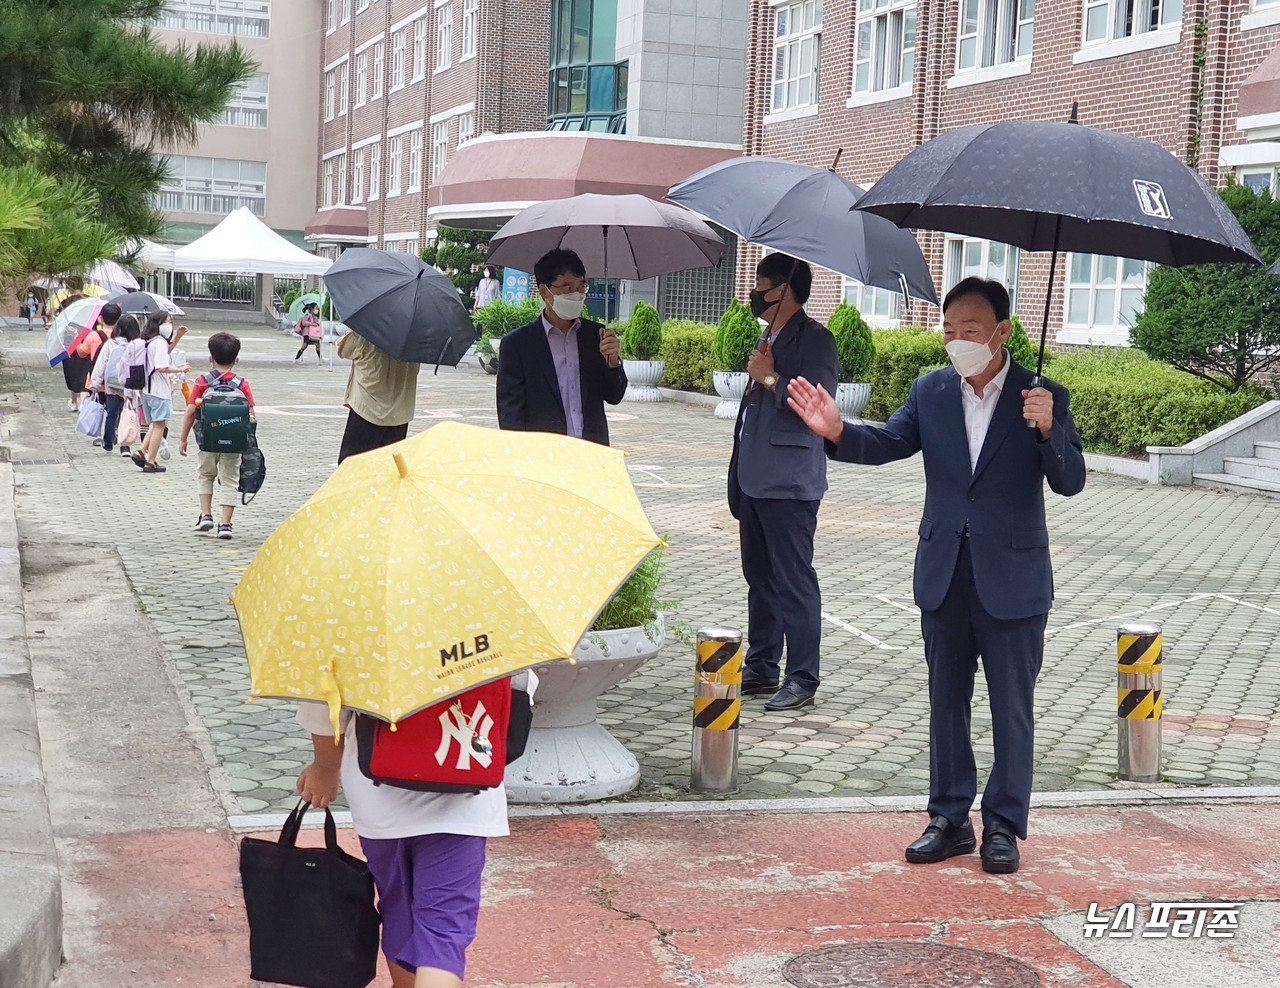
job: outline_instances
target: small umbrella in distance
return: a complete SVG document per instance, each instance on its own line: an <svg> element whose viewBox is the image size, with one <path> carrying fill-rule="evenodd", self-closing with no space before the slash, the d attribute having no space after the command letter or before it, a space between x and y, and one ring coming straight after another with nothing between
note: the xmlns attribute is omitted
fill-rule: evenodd
<svg viewBox="0 0 1280 988"><path fill-rule="evenodd" d="M848 276L862 284L902 293L937 305L938 300L929 269L914 235L886 221L862 218L850 211L864 191L836 174L839 152L829 170L761 156L743 156L710 166L670 188L668 198L728 229L741 238Z"/></svg>
<svg viewBox="0 0 1280 988"><path fill-rule="evenodd" d="M304 308L308 305L314 303L317 307L321 306L324 300L324 295L316 292L308 292L295 299L291 304L288 310L288 317L295 322L301 319Z"/></svg>
<svg viewBox="0 0 1280 988"><path fill-rule="evenodd" d="M1029 251L1053 251L1036 374L1041 372L1058 252L1065 251L1106 254L1177 266L1205 263L1260 263L1258 252L1219 195L1195 171L1156 144L1122 134L1079 125L1077 107L1073 106L1070 122L1011 121L956 129L924 143L892 168L860 200L855 209L880 215L903 227L944 231L1006 243Z"/></svg>
<svg viewBox="0 0 1280 988"><path fill-rule="evenodd" d="M121 307L122 311L126 313L144 313L149 315L158 312L163 312L173 315L185 315L184 311L171 300L164 296L155 293L144 291L118 292L107 296L105 301L113 302Z"/></svg>
<svg viewBox="0 0 1280 988"><path fill-rule="evenodd" d="M50 366L56 366L68 357L71 351L91 328L96 325L104 303L101 298L83 298L72 301L55 317L47 333L46 349Z"/></svg>
<svg viewBox="0 0 1280 988"><path fill-rule="evenodd" d="M447 276L415 255L367 248L353 248L344 252L324 276L333 306L345 325L396 360L408 362L456 365L478 335L454 284Z"/></svg>

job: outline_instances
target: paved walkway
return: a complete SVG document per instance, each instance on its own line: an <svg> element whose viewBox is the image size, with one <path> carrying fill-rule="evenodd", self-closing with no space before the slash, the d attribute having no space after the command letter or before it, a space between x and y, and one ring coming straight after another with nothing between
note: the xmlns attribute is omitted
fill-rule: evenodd
<svg viewBox="0 0 1280 988"><path fill-rule="evenodd" d="M1170 784L1280 784L1280 667L1274 660L1280 623L1280 514L1275 501L1197 489L1162 488L1093 474L1082 496L1049 501L1058 593L1038 695L1037 790L1089 790L1111 786L1115 767L1114 634L1119 620L1158 618L1166 635L1166 775ZM260 437L268 459L268 483L253 505L236 511L236 539L228 544L195 534L194 460L173 458L164 476L144 476L128 461L104 454L74 432L60 373L46 368L41 334L0 335L0 442L15 463L19 527L29 553L48 543L82 544L87 552L119 552L136 595L157 630L215 753L214 781L229 815L285 809L309 747L282 704L247 702L247 670L228 594L263 538L310 495L334 467L344 416L340 405L346 370L293 362L291 339L264 328L229 327L246 341L241 365L260 402ZM817 564L825 594L824 680L817 707L796 714L766 715L754 703L742 721L742 797L920 795L927 783L927 711L923 658L909 581L924 483L917 460L880 468L835 467L819 525ZM736 530L722 495L732 427L698 406L624 403L611 417L615 445L632 452L632 473L653 523L671 539L668 593L687 625L745 624L745 589L738 565ZM634 799L687 799L691 647L671 641L656 661L602 698L602 718L641 761L644 777ZM448 418L494 425L493 379L466 365L420 377L417 429ZM980 684L974 721L980 768L991 759L990 722ZM207 326L195 326L185 345L193 364L202 366Z"/></svg>

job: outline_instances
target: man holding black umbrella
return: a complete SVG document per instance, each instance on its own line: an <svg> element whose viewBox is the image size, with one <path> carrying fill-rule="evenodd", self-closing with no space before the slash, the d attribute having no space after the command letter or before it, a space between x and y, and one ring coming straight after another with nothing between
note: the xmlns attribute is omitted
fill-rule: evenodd
<svg viewBox="0 0 1280 988"><path fill-rule="evenodd" d="M930 708L930 822L922 836L905 850L909 863L934 863L974 850L977 841L968 815L976 794L976 770L969 728L974 677L980 655L990 696L996 758L982 800L982 867L990 873L1012 873L1019 867L1018 839L1026 839L1033 770L1033 703L1053 589L1043 490L1045 480L1058 495L1073 496L1084 488L1086 468L1066 389L1051 381L1035 386L1031 372L1015 363L1003 345L1011 332L1009 293L999 283L969 277L952 289L943 303L945 345L953 366L917 378L905 403L883 428L842 423L830 392L801 378L791 382L789 405L827 444L827 455L849 463L880 464L923 453L927 487L913 579L928 665Z"/></svg>

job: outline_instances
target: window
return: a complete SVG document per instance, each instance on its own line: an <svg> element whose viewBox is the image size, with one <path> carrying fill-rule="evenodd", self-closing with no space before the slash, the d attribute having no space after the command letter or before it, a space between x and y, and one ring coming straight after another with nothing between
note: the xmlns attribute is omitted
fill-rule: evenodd
<svg viewBox="0 0 1280 988"><path fill-rule="evenodd" d="M367 148L360 148L353 151L352 172L352 184L350 202L357 205L363 201L364 193L364 179L365 161Z"/></svg>
<svg viewBox="0 0 1280 988"><path fill-rule="evenodd" d="M823 10L821 0L803 0L776 8L775 15L772 111L778 111L817 104L818 98L820 36Z"/></svg>
<svg viewBox="0 0 1280 988"><path fill-rule="evenodd" d="M368 79L368 51L359 53L356 57L355 82L355 106L359 107L365 105L367 97Z"/></svg>
<svg viewBox="0 0 1280 988"><path fill-rule="evenodd" d="M1142 310L1149 264L1145 261L1087 254L1071 254L1068 266L1067 302L1064 322L1067 327L1105 330L1123 333L1127 340L1127 331Z"/></svg>
<svg viewBox="0 0 1280 988"><path fill-rule="evenodd" d="M1276 180L1276 168L1264 168L1262 169L1237 169L1236 176L1240 183L1257 193L1265 191L1270 192L1274 195L1277 187Z"/></svg>
<svg viewBox="0 0 1280 988"><path fill-rule="evenodd" d="M403 139L399 136L388 139L388 160L387 193L388 198L399 195L401 191L401 182L403 147Z"/></svg>
<svg viewBox="0 0 1280 988"><path fill-rule="evenodd" d="M340 204L346 202L347 158L345 153L337 157L337 175L336 202Z"/></svg>
<svg viewBox="0 0 1280 988"><path fill-rule="evenodd" d="M392 37L392 45L393 49L391 70L390 91L394 91L401 88L405 85L405 54L406 38L404 29L394 33Z"/></svg>
<svg viewBox="0 0 1280 988"><path fill-rule="evenodd" d="M474 137L474 114L469 112L459 115L458 120L458 145L460 146L467 141Z"/></svg>
<svg viewBox="0 0 1280 988"><path fill-rule="evenodd" d="M324 117L325 121L329 121L333 120L335 116L336 86L336 77L334 72L330 71L325 74L325 108Z"/></svg>
<svg viewBox="0 0 1280 988"><path fill-rule="evenodd" d="M1164 27L1181 23L1183 14L1183 0L1085 0L1084 35L1085 43L1100 43L1152 32Z"/></svg>
<svg viewBox="0 0 1280 988"><path fill-rule="evenodd" d="M372 100L381 97L383 91L384 71L384 43L378 43L374 48L373 63Z"/></svg>
<svg viewBox="0 0 1280 988"><path fill-rule="evenodd" d="M414 256L418 256L419 252L419 242L415 239L403 241L403 250L407 253Z"/></svg>
<svg viewBox="0 0 1280 988"><path fill-rule="evenodd" d="M1030 57L1033 46L1035 0L961 0L957 65L959 69L971 69L988 67Z"/></svg>
<svg viewBox="0 0 1280 988"><path fill-rule="evenodd" d="M349 101L349 66L345 61L342 66L338 69L339 75L339 115L345 115L348 113Z"/></svg>
<svg viewBox="0 0 1280 988"><path fill-rule="evenodd" d="M477 50L478 0L463 0L462 31L462 60L475 56Z"/></svg>
<svg viewBox="0 0 1280 988"><path fill-rule="evenodd" d="M552 34L548 69L547 130L625 132L628 80L628 61L616 61L618 24L616 2L604 0L551 0Z"/></svg>
<svg viewBox="0 0 1280 988"><path fill-rule="evenodd" d="M258 72L237 86L222 115L222 124L229 126L253 128L266 128L268 120L268 105L269 77L267 73Z"/></svg>
<svg viewBox="0 0 1280 988"><path fill-rule="evenodd" d="M380 195L381 165L381 143L375 143L369 146L369 172L368 199L372 201L377 200Z"/></svg>
<svg viewBox="0 0 1280 988"><path fill-rule="evenodd" d="M345 24L349 22L351 18L352 3L351 0L342 0L342 18L341 23Z"/></svg>
<svg viewBox="0 0 1280 988"><path fill-rule="evenodd" d="M870 287L846 277L844 277L844 299L857 309L868 324L879 327L896 327L900 316L901 295L896 292Z"/></svg>
<svg viewBox="0 0 1280 988"><path fill-rule="evenodd" d="M432 125L432 158L431 181L436 183L447 162L449 125L447 121Z"/></svg>
<svg viewBox="0 0 1280 988"><path fill-rule="evenodd" d="M426 19L420 19L413 24L412 71L412 78L415 82L425 77L426 52Z"/></svg>
<svg viewBox="0 0 1280 988"><path fill-rule="evenodd" d="M358 0L357 5L357 13L365 11L370 5L370 0Z"/></svg>
<svg viewBox="0 0 1280 988"><path fill-rule="evenodd" d="M326 208L334 205L335 201L334 191L335 171L335 159L331 158L323 161L322 206Z"/></svg>
<svg viewBox="0 0 1280 988"><path fill-rule="evenodd" d="M418 129L410 132L409 139L408 192L416 192L421 190L422 168L422 130Z"/></svg>
<svg viewBox="0 0 1280 988"><path fill-rule="evenodd" d="M271 0L169 0L157 21L159 27L175 30L232 36L265 38L270 36ZM331 15L328 23L333 24Z"/></svg>
<svg viewBox="0 0 1280 988"><path fill-rule="evenodd" d="M916 0L858 0L858 12L854 75L854 93L873 93L910 87L913 78L916 41Z"/></svg>
<svg viewBox="0 0 1280 988"><path fill-rule="evenodd" d="M1009 290L1011 301L1016 306L1016 286L1018 259L1018 249L999 242L970 238L947 237L944 278L944 285L948 291L963 279L973 277L997 280Z"/></svg>
<svg viewBox="0 0 1280 988"><path fill-rule="evenodd" d="M325 25L329 34L336 29L337 23L336 10L337 12L336 0L327 0L326 5L326 14Z"/></svg>
<svg viewBox="0 0 1280 988"><path fill-rule="evenodd" d="M266 162L183 156L167 157L167 176L154 200L156 208L167 211L224 215L242 206L247 206L259 217L265 213Z"/></svg>
<svg viewBox="0 0 1280 988"><path fill-rule="evenodd" d="M452 59L453 17L452 3L450 2L436 8L437 34L437 48L436 71L441 71L450 67Z"/></svg>

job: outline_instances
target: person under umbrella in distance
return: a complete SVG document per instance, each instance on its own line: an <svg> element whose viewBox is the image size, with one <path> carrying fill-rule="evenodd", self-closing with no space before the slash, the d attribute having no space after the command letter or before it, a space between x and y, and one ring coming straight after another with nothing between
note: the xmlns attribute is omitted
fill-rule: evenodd
<svg viewBox="0 0 1280 988"><path fill-rule="evenodd" d="M503 339L499 359L496 400L499 425L501 429L553 432L609 446L609 433L603 404L620 404L628 382L620 358L620 344L616 335L601 324L581 318L586 298L586 269L575 252L558 248L545 254L535 265L534 275L545 310L537 321L513 331Z"/></svg>
<svg viewBox="0 0 1280 988"><path fill-rule="evenodd" d="M904 852L909 863L934 863L974 850L977 841L968 815L976 794L976 769L969 727L974 675L981 655L994 727L994 764L982 800L982 868L989 873L1012 873L1019 867L1018 838L1025 840L1033 775L1034 685L1042 663L1047 615L1054 596L1043 488L1045 480L1058 495L1073 496L1085 488L1085 464L1066 389L1050 380L1035 388L1031 372L1015 363L1004 346L1011 329L1009 293L997 282L967 277L943 300L944 336L952 367L934 371L914 381L906 401L883 428L843 423L829 389L799 377L789 385L791 408L826 441L827 456L849 463L880 464L923 453L927 488L914 572L914 595L921 614L930 697L930 824Z"/></svg>
<svg viewBox="0 0 1280 988"><path fill-rule="evenodd" d="M812 704L820 679L821 597L812 556L818 510L827 487L826 464L821 445L786 402L788 381L803 374L834 392L839 366L833 335L803 311L813 283L809 264L776 252L760 260L750 301L752 313L769 324L748 364L749 389L740 406L728 474L728 504L740 527L741 565L748 587L749 646L745 661L742 696L767 695L766 710L791 710ZM780 666L785 644L787 659L786 678L779 689Z"/></svg>

